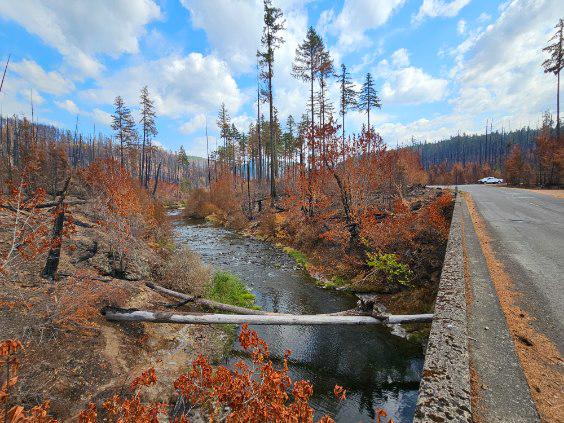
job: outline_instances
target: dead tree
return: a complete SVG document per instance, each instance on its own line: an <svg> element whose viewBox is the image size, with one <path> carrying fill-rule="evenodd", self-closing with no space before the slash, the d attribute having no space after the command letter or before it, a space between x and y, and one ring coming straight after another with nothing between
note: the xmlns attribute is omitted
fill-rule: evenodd
<svg viewBox="0 0 564 423"><path fill-rule="evenodd" d="M53 282L58 268L62 242L62 235L65 218L65 206L64 201L71 177L69 176L66 180L63 188L59 193L59 199L55 209L55 218L51 238L51 246L47 258L45 266L41 274L42 278L47 279Z"/></svg>

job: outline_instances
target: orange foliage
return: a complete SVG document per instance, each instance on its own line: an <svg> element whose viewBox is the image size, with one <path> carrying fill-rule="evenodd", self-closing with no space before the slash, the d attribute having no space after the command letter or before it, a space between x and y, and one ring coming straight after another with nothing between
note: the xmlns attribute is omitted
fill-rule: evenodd
<svg viewBox="0 0 564 423"><path fill-rule="evenodd" d="M57 243L62 242L62 238L70 235L74 230L72 217L69 213L64 223L62 234L58 239L52 240L50 236L53 220L64 210L56 209L52 212L42 211L36 207L45 200L46 196L45 190L38 188L32 191L30 189L30 183L26 180L22 180L17 186L11 185L9 195L0 196L0 206L10 214L10 242L6 250L0 252L0 273L15 265L18 259L31 260L48 250Z"/></svg>
<svg viewBox="0 0 564 423"><path fill-rule="evenodd" d="M189 372L180 376L174 384L179 396L191 409L197 407L207 415L210 422L225 421L231 423L287 422L312 423L314 411L308 403L314 391L312 385L306 380L293 381L288 374L288 361L291 351L285 353L282 369L277 370L271 360L268 345L244 324L239 337L240 345L252 355L250 365L242 361L235 364L234 371L222 366L213 368L205 358L200 356L193 361ZM169 415L175 412L164 402L145 403L142 398L142 389L157 384L157 376L153 367L134 379L130 385L131 395L124 397L115 395L103 402L104 421L124 423L158 423L160 418L172 417L173 422L189 422L186 415ZM51 423L57 421L48 415L49 403L32 408L29 412L20 406L10 406L10 390L17 382L18 361L16 355L22 347L19 341L8 340L0 343L0 365L6 366L8 377L0 391L0 421L18 422ZM97 423L99 416L97 405L91 401L78 415L79 423ZM336 384L334 394L339 401L346 400L346 389ZM330 416L320 418L319 423L335 422ZM387 415L385 411L378 409L377 422ZM8 409L8 419L3 413Z"/></svg>
<svg viewBox="0 0 564 423"><path fill-rule="evenodd" d="M0 422L21 423L52 423L57 421L48 415L49 409L49 404L48 402L35 406L29 410L25 410L24 406L12 405L11 396L11 391L18 381L18 374L19 364L18 355L22 348L21 342L16 340L5 340L0 343L0 369L5 377L4 381L0 386Z"/></svg>

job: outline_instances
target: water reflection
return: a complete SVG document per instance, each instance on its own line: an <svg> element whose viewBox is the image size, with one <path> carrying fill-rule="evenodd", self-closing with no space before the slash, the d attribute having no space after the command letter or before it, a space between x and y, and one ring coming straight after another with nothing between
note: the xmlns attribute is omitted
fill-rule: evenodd
<svg viewBox="0 0 564 423"><path fill-rule="evenodd" d="M397 422L412 421L423 362L423 357L420 348L391 334L389 329L382 327L350 326L253 326L259 334L269 344L273 360L281 360L286 349L291 349L290 372L293 378L310 380L315 388L312 404L320 416L327 413L342 422L372 421L376 408L383 407ZM266 310L301 314L326 313L344 310L356 306L356 297L345 293L324 290L311 283L288 255L266 243L238 235L225 229L213 227L203 223L187 223L177 220L175 227L178 240L187 243L194 250L201 254L204 260L215 267L229 271L241 277L256 296L256 303ZM346 401L338 403L332 394L335 383L346 387L348 393ZM232 356L226 361L230 364L246 355L235 345Z"/></svg>

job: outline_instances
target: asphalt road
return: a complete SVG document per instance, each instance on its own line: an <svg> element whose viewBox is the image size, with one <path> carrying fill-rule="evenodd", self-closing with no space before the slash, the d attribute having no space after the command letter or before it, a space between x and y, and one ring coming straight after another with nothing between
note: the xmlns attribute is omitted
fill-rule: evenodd
<svg viewBox="0 0 564 423"><path fill-rule="evenodd" d="M564 349L564 200L547 195L526 190L494 186L466 185L458 188L471 194L479 212L487 224L496 254L512 278L516 288L522 294L519 305L536 319L534 326L556 344L562 356Z"/></svg>

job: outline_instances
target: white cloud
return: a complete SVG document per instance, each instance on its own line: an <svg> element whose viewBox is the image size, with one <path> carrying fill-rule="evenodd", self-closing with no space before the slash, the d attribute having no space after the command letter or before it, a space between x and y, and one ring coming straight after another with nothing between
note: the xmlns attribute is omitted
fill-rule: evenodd
<svg viewBox="0 0 564 423"><path fill-rule="evenodd" d="M73 1L57 0L46 2L39 0L23 0L14 2L0 1L0 16L17 22L29 32L38 36L47 44L57 49L65 58L66 62L80 70L84 75L91 76L96 75L103 69L103 65L95 58L96 54L102 53L117 57L123 53L138 53L138 38L144 34L144 26L151 21L160 17L160 8L151 0L99 0L94 3L88 0L77 0Z"/></svg>
<svg viewBox="0 0 564 423"><path fill-rule="evenodd" d="M394 104L418 104L435 102L444 99L447 93L448 81L444 79L434 77L428 74L421 69L410 65L409 54L405 48L401 48L392 53L391 58L391 63L385 59L379 62L373 73L374 76L384 78L384 82L381 90L381 94L384 105L391 103Z"/></svg>
<svg viewBox="0 0 564 423"><path fill-rule="evenodd" d="M434 141L452 136L458 132L482 132L487 119L493 119L494 127L500 130L502 126L515 128L535 123L542 112L555 103L555 78L545 74L540 65L544 58L542 48L553 31L554 22L561 13L558 2L550 0L514 0L505 4L498 19L487 27L469 32L468 38L450 52L455 56L456 65L451 73L451 84L457 87L449 101L454 107L452 113L426 118L416 119L410 122L388 122L379 127L387 143L395 145L396 140L402 143L409 142L412 135L417 140ZM487 20L482 16L481 21Z"/></svg>
<svg viewBox="0 0 564 423"><path fill-rule="evenodd" d="M54 103L60 108L65 110L71 114L75 115L80 113L80 110L76 104L71 100L69 99L64 100L66 101L55 101Z"/></svg>
<svg viewBox="0 0 564 423"><path fill-rule="evenodd" d="M492 17L488 14L484 12L482 13L481 13L477 19L478 22L480 23L484 23L490 20L491 18Z"/></svg>
<svg viewBox="0 0 564 423"><path fill-rule="evenodd" d="M524 125L531 121L535 121L537 116L553 103L554 82L549 76L544 74L540 65L545 57L542 50L553 29L555 17L560 15L561 9L556 1L544 0L515 0L506 4L496 22L471 37L459 46L457 50L456 65L453 72L460 87L458 94L452 101L458 112L478 114L484 112L495 117L505 116L511 119L514 125Z"/></svg>
<svg viewBox="0 0 564 423"><path fill-rule="evenodd" d="M237 111L244 101L243 97L226 64L214 56L204 56L199 53L191 53L186 56L172 55L153 61L145 61L131 67L125 68L113 74L99 80L98 87L84 91L82 97L100 104L112 104L116 95L121 95L130 106L138 104L139 92L143 85L148 85L150 93L155 102L158 114L174 118L186 117L194 113L215 112L220 103L224 102L231 113Z"/></svg>
<svg viewBox="0 0 564 423"><path fill-rule="evenodd" d="M419 68L411 67L407 67L392 71L391 76L387 79L382 88L382 98L385 103L404 104L414 104L429 103L439 101L445 97L448 84L447 80L433 77Z"/></svg>
<svg viewBox="0 0 564 423"><path fill-rule="evenodd" d="M391 56L392 60L392 64L397 67L404 67L409 65L409 58L407 49L403 48L396 50Z"/></svg>
<svg viewBox="0 0 564 423"><path fill-rule="evenodd" d="M181 0L182 5L190 11L191 20L194 27L205 30L209 42L218 55L228 63L235 72L249 71L256 62L256 52L259 45L262 27L263 11L262 1L256 0L235 1L221 0L214 2L207 0Z"/></svg>
<svg viewBox="0 0 564 423"><path fill-rule="evenodd" d="M109 126L111 125L112 121L112 115L109 113L102 110L98 108L95 108L90 114L91 117L96 121L104 125Z"/></svg>
<svg viewBox="0 0 564 423"><path fill-rule="evenodd" d="M59 95L67 93L73 90L74 86L72 82L66 79L59 73L55 71L46 72L43 68L34 61L25 59L19 62L11 63L9 69L20 76L23 82L40 91L51 94Z"/></svg>
<svg viewBox="0 0 564 423"><path fill-rule="evenodd" d="M439 17L455 17L463 7L470 3L470 0L424 0L416 16L415 15L412 21L419 22L428 17L432 18Z"/></svg>
<svg viewBox="0 0 564 423"><path fill-rule="evenodd" d="M354 51L362 47L370 45L370 41L364 32L378 27L386 23L393 13L405 3L405 0L346 0L340 13L333 19L332 24L331 32L338 36L338 48L344 51Z"/></svg>
<svg viewBox="0 0 564 423"><path fill-rule="evenodd" d="M457 30L458 34L463 35L466 31L466 21L463 19L462 19L458 21L457 26Z"/></svg>
<svg viewBox="0 0 564 423"><path fill-rule="evenodd" d="M206 120L206 116L200 113L194 116L193 118L181 125L180 130L183 134L190 134L205 128Z"/></svg>

